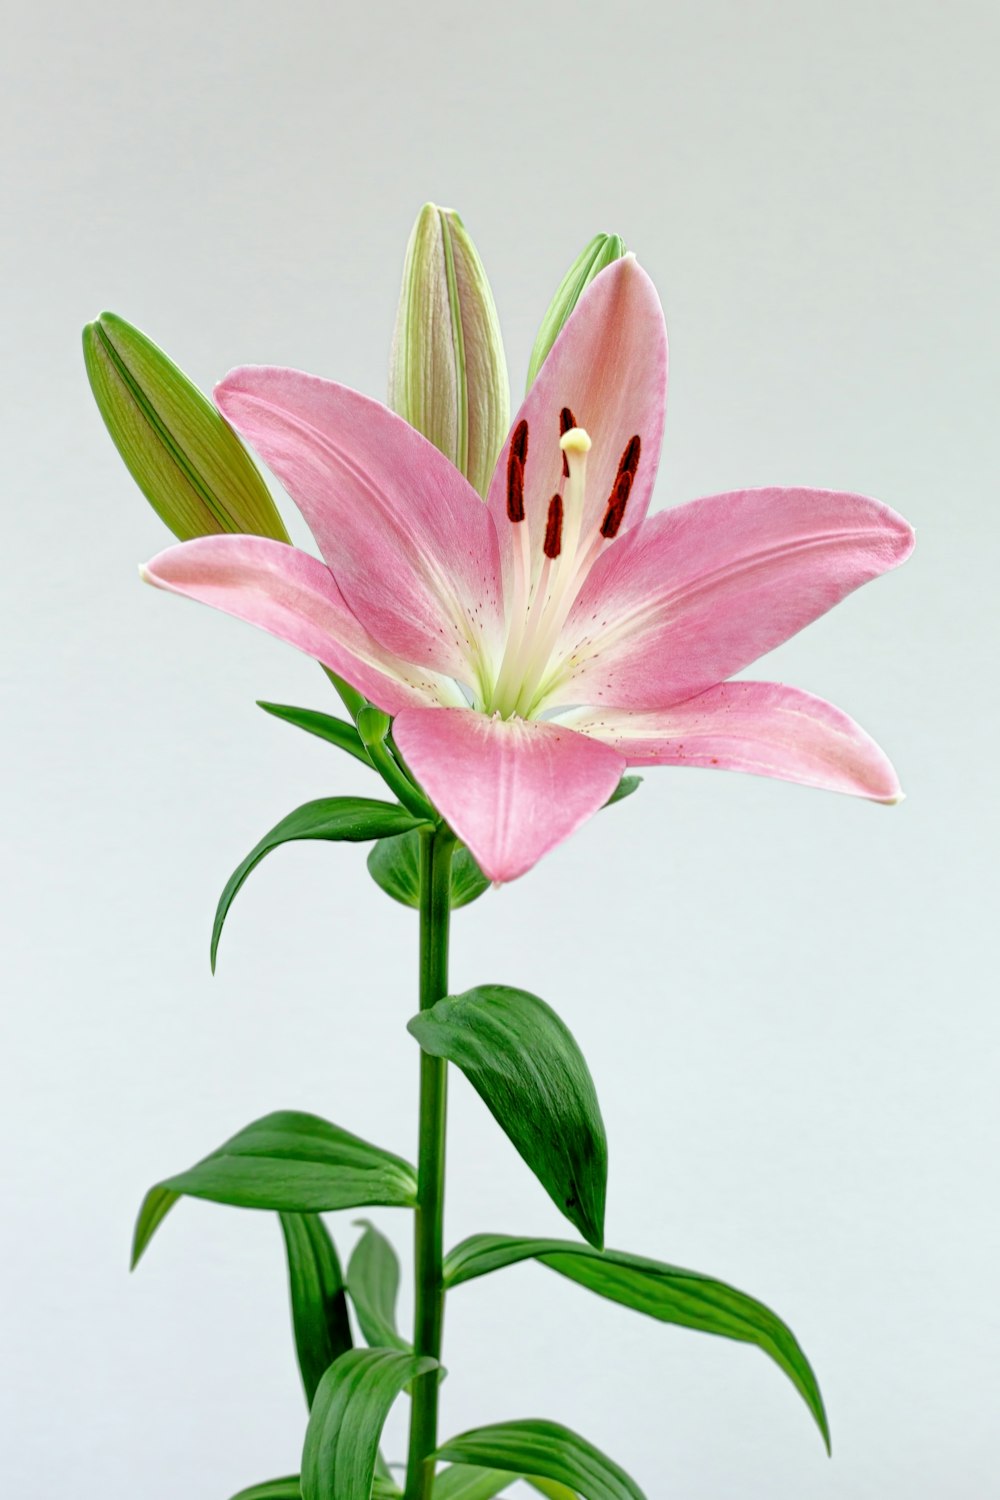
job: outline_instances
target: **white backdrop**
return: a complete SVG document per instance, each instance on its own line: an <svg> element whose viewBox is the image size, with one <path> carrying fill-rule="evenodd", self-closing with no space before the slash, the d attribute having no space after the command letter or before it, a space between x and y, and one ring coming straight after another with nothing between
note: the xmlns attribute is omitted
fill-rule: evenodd
<svg viewBox="0 0 1000 1500"><path fill-rule="evenodd" d="M518 393L537 322L565 265L598 227L621 232L659 284L671 333L672 385L657 506L741 485L802 482L877 494L916 523L917 554L776 653L764 672L829 697L855 715L895 757L909 799L894 810L750 778L665 769L519 881L456 918L453 983L526 983L563 1012L592 1064L611 1140L609 1242L729 1278L788 1318L818 1370L834 1430L832 1463L792 1387L757 1351L645 1321L529 1265L459 1289L448 1310L443 1430L531 1414L567 1421L618 1458L656 1499L924 1500L995 1492L998 1029L990 919L995 906L996 247L997 14L992 4L860 3L449 4L63 3L11 8L4 26L3 530L6 893L4 899L3 1480L11 1496L224 1500L243 1484L296 1469L304 1419L288 1328L280 1235L269 1217L183 1203L130 1280L125 1269L132 1218L145 1187L272 1107L309 1108L406 1155L413 1151L416 1051L403 1026L414 1007L415 920L366 881L361 851L325 846L284 849L256 872L233 909L213 982L206 947L213 903L231 867L278 816L309 797L371 787L362 768L256 710L256 696L326 707L331 694L311 663L243 626L139 586L134 567L168 538L129 481L90 401L79 350L79 326L106 305L148 330L205 387L239 361L297 364L381 396L405 236L423 198L458 207L488 262ZM447 1239L482 1229L561 1234L559 1216L460 1078L454 1083ZM404 1216L373 1215L406 1251ZM345 1214L333 1226L345 1253L357 1232Z"/></svg>

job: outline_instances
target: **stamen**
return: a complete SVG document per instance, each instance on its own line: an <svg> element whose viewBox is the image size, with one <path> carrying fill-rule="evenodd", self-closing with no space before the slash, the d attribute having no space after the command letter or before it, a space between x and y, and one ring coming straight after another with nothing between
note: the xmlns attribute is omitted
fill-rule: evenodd
<svg viewBox="0 0 1000 1500"><path fill-rule="evenodd" d="M607 504L606 512L600 527L600 534L606 539L611 539L616 536L621 526L630 492L638 465L641 449L641 439L636 433L629 441L621 457L615 482Z"/></svg>
<svg viewBox="0 0 1000 1500"><path fill-rule="evenodd" d="M507 512L509 520L513 523L523 522L525 517L524 498L524 471L528 448L528 426L526 421L522 420L515 429L509 445L507 473Z"/></svg>
<svg viewBox="0 0 1000 1500"><path fill-rule="evenodd" d="M547 521L543 550L546 557L553 560L559 556L561 549L561 545L563 514L563 503L561 495L557 493L552 496L549 505Z"/></svg>
<svg viewBox="0 0 1000 1500"><path fill-rule="evenodd" d="M577 426L575 416L570 408L563 407L560 414L560 437ZM564 478L569 478L569 468L567 456L564 451L562 458L563 474Z"/></svg>

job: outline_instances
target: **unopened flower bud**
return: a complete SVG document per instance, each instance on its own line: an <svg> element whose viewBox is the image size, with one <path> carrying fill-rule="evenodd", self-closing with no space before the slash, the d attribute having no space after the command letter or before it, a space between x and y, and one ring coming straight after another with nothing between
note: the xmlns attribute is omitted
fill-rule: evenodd
<svg viewBox="0 0 1000 1500"><path fill-rule="evenodd" d="M626 253L626 248L620 237L601 233L593 238L569 268L562 280L542 321L530 358L526 389L530 388L561 330L584 291L598 274Z"/></svg>
<svg viewBox="0 0 1000 1500"><path fill-rule="evenodd" d="M427 203L417 218L408 245L390 362L389 405L444 453L482 495L486 494L495 463L509 427L509 381L496 307L486 274L474 245L456 212Z"/></svg>
<svg viewBox="0 0 1000 1500"><path fill-rule="evenodd" d="M109 432L138 486L164 522L181 541L214 533L250 533L286 542L290 540L263 479L236 436L215 407L144 334L116 315L106 312L83 330L85 363L93 394Z"/></svg>
<svg viewBox="0 0 1000 1500"><path fill-rule="evenodd" d="M372 704L367 704L357 714L356 723L359 734L366 748L377 746L384 741L391 724L390 716Z"/></svg>

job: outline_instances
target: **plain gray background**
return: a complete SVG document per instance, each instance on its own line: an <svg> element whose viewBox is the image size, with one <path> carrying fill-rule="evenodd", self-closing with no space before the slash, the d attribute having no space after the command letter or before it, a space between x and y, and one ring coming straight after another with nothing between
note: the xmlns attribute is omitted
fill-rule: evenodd
<svg viewBox="0 0 1000 1500"><path fill-rule="evenodd" d="M659 284L671 336L672 386L657 506L745 484L806 483L871 492L904 512L919 530L916 556L787 644L762 671L827 696L855 715L894 756L909 799L895 810L766 781L686 770L651 771L639 796L595 821L527 877L457 916L452 982L521 981L561 1009L591 1060L611 1139L609 1242L732 1279L788 1318L820 1373L834 1432L831 1463L791 1385L758 1351L645 1321L529 1265L459 1289L448 1309L443 1431L528 1414L564 1420L620 1459L655 1500L911 1500L996 1494L998 1024L995 992L996 516L997 13L992 5L917 3L419 4L101 4L11 6L5 23L3 331L6 887L3 903L3 1491L14 1496L224 1500L243 1484L297 1469L305 1413L291 1351L280 1235L270 1217L187 1203L177 1209L134 1279L125 1272L132 1220L143 1190L270 1108L310 1108L405 1154L413 1151L417 1051L403 1027L414 1006L415 920L367 881L361 851L325 846L283 850L256 873L233 909L214 982L206 961L210 914L228 871L276 817L312 796L372 789L361 768L257 711L255 697L333 706L315 666L244 626L140 586L135 567L168 540L126 475L89 400L78 329L106 305L147 329L206 388L235 362L289 362L381 395L406 233L425 197L460 209L493 277L517 396L537 322L564 267L598 227L621 232ZM447 1240L483 1229L560 1234L565 1226L461 1078L454 1084ZM374 1214L405 1252L408 1222ZM357 1234L345 1214L332 1222L344 1252Z"/></svg>

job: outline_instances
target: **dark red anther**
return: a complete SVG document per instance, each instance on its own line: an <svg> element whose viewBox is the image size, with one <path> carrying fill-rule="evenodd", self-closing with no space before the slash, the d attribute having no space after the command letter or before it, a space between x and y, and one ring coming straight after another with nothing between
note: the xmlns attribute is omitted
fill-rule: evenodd
<svg viewBox="0 0 1000 1500"><path fill-rule="evenodd" d="M624 450L620 460L615 481L600 530L602 535L607 539L614 538L621 526L630 492L639 461L641 449L641 438L636 434L631 437Z"/></svg>
<svg viewBox="0 0 1000 1500"><path fill-rule="evenodd" d="M547 558L554 560L560 555L563 517L563 503L561 495L557 493L552 496L549 504L545 536L543 547L544 553Z"/></svg>
<svg viewBox="0 0 1000 1500"><path fill-rule="evenodd" d="M507 512L509 520L514 523L522 522L525 516L524 501L524 471L528 448L528 425L523 419L514 430L509 446L507 472Z"/></svg>
<svg viewBox="0 0 1000 1500"><path fill-rule="evenodd" d="M570 408L564 406L560 413L560 436L564 436L569 431L577 426L575 416ZM563 452L562 457L563 478L569 478L569 468L567 455Z"/></svg>
<svg viewBox="0 0 1000 1500"><path fill-rule="evenodd" d="M612 539L618 532L624 518L627 503L632 485L632 473L626 469L620 473L609 501L605 515L600 528L602 536L607 539Z"/></svg>

